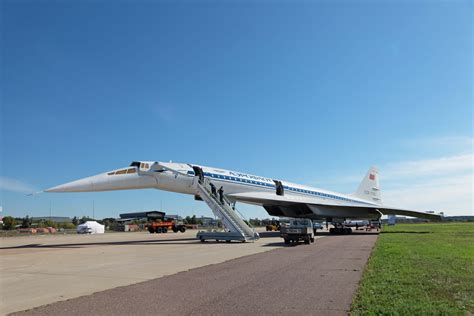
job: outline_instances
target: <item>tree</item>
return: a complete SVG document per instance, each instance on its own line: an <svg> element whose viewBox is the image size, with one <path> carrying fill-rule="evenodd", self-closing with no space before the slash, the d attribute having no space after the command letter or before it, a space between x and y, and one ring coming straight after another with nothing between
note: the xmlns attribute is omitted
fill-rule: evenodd
<svg viewBox="0 0 474 316"><path fill-rule="evenodd" d="M190 224L197 224L197 220L195 215L194 215L191 217Z"/></svg>
<svg viewBox="0 0 474 316"><path fill-rule="evenodd" d="M116 222L115 218L105 218L103 219L102 220L102 224L105 225L106 229L108 227L110 227Z"/></svg>
<svg viewBox="0 0 474 316"><path fill-rule="evenodd" d="M22 228L30 228L30 227L32 223L32 220L28 215L22 219L21 229Z"/></svg>
<svg viewBox="0 0 474 316"><path fill-rule="evenodd" d="M43 223L45 227L52 227L57 228L58 224L57 223L50 220L45 220Z"/></svg>
<svg viewBox="0 0 474 316"><path fill-rule="evenodd" d="M68 229L73 229L77 227L72 223L57 223L58 227L55 228L59 228Z"/></svg>
<svg viewBox="0 0 474 316"><path fill-rule="evenodd" d="M191 224L191 217L190 216L186 216L184 220L184 223L187 224Z"/></svg>
<svg viewBox="0 0 474 316"><path fill-rule="evenodd" d="M91 218L84 216L80 219L79 223L80 221L80 224L82 224L88 221L94 221L96 220Z"/></svg>
<svg viewBox="0 0 474 316"><path fill-rule="evenodd" d="M3 226L5 230L10 230L14 229L16 225L16 221L13 217L9 216L5 216L3 219Z"/></svg>
<svg viewBox="0 0 474 316"><path fill-rule="evenodd" d="M79 221L77 217L75 215L72 220L72 224L76 226L78 225Z"/></svg>

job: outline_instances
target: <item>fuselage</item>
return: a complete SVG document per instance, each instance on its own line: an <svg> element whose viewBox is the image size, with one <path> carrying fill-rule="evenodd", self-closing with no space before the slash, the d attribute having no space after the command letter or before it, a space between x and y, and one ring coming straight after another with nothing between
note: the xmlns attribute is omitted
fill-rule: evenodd
<svg viewBox="0 0 474 316"><path fill-rule="evenodd" d="M275 195L279 185L287 198L302 199L309 202L314 201L314 203L328 201L342 204L349 203L361 205L360 216L354 216L353 212L347 215L343 210L330 209L333 217L360 217L364 218L373 217L373 212L365 212L363 206L372 207L378 205L372 202L352 196L280 180L217 168L181 163L146 161L132 163L129 167L111 171L50 188L45 192L83 192L136 189L156 189L185 194L196 195L195 184L195 169L200 168L203 172L205 177L210 179L217 188L221 187L230 200L239 201L238 194L250 192L257 194L264 194ZM320 217L326 217L327 210L320 207L311 210ZM241 202L265 206L262 202L246 200Z"/></svg>

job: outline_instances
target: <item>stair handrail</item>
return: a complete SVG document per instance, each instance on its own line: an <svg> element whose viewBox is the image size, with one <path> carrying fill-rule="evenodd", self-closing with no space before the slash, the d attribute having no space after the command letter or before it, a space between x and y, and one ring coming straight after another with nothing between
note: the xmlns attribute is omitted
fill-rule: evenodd
<svg viewBox="0 0 474 316"><path fill-rule="evenodd" d="M254 234L252 236L248 236L245 230L241 229L239 223L235 222L235 221L229 213L229 218L227 218L236 229L245 236L250 237L253 241L256 237L258 238L259 236L252 224L246 218L242 213L235 208L233 208L230 200L224 195L222 195L222 199L225 203L220 204L220 198L216 195L212 194L212 191L208 188L212 182L208 177L204 177L203 181L198 180L198 184L201 184L203 188L204 188L214 201L214 202L223 207L225 211L230 212L225 208L228 207L233 211L235 211L237 216L241 216L240 217L244 224L248 226Z"/></svg>
<svg viewBox="0 0 474 316"><path fill-rule="evenodd" d="M219 200L218 202L218 197L212 194L212 192L208 189L208 185L212 182L208 179L206 178L205 177L203 182L198 182L206 191L211 198L214 204L215 203L220 207L221 205ZM228 220L233 227L243 235L246 236L245 231L244 231L240 228L238 223L228 214L226 218L227 222ZM224 208L224 211L227 211L224 205L221 206ZM213 208L212 211L214 212Z"/></svg>
<svg viewBox="0 0 474 316"><path fill-rule="evenodd" d="M250 220L246 219L246 218L237 208L233 208L233 210L237 212L242 218L245 222L251 229L253 232L253 236L251 237L255 237L257 233L255 229L251 223L250 224Z"/></svg>
<svg viewBox="0 0 474 316"><path fill-rule="evenodd" d="M227 197L228 196L223 195L222 197L224 202L234 211L238 214L247 226L249 226L253 233L254 234L250 237L254 238L256 235L256 231L255 229L248 219L236 208L232 207L232 203L231 202ZM209 179L205 178L206 181L207 179L209 183L211 182ZM215 198L218 199L218 197Z"/></svg>

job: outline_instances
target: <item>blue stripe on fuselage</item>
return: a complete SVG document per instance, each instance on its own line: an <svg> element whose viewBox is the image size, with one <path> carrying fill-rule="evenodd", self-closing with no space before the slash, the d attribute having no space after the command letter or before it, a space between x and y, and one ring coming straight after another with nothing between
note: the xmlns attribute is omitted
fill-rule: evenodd
<svg viewBox="0 0 474 316"><path fill-rule="evenodd" d="M264 188L268 189L275 190L275 184L272 184L255 180L250 180L237 177L204 172L204 176L206 176L220 181L243 185L246 185L254 187ZM326 199L331 199L341 201L351 202L369 205L374 206L373 204L354 200L347 198L338 196L333 194L329 194L311 190L303 189L292 187L285 185L283 189L292 193L301 194L307 196L318 197ZM190 175L194 175L194 171L188 171L187 174Z"/></svg>

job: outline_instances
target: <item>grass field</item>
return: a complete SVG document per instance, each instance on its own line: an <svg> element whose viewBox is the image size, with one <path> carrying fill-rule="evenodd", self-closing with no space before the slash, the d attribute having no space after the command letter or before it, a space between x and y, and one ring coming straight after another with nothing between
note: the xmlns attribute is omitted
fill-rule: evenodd
<svg viewBox="0 0 474 316"><path fill-rule="evenodd" d="M474 314L474 223L431 223L429 224L399 224L389 227L385 227L379 238L365 271L357 294L353 302L351 311L353 315L464 315Z"/></svg>

